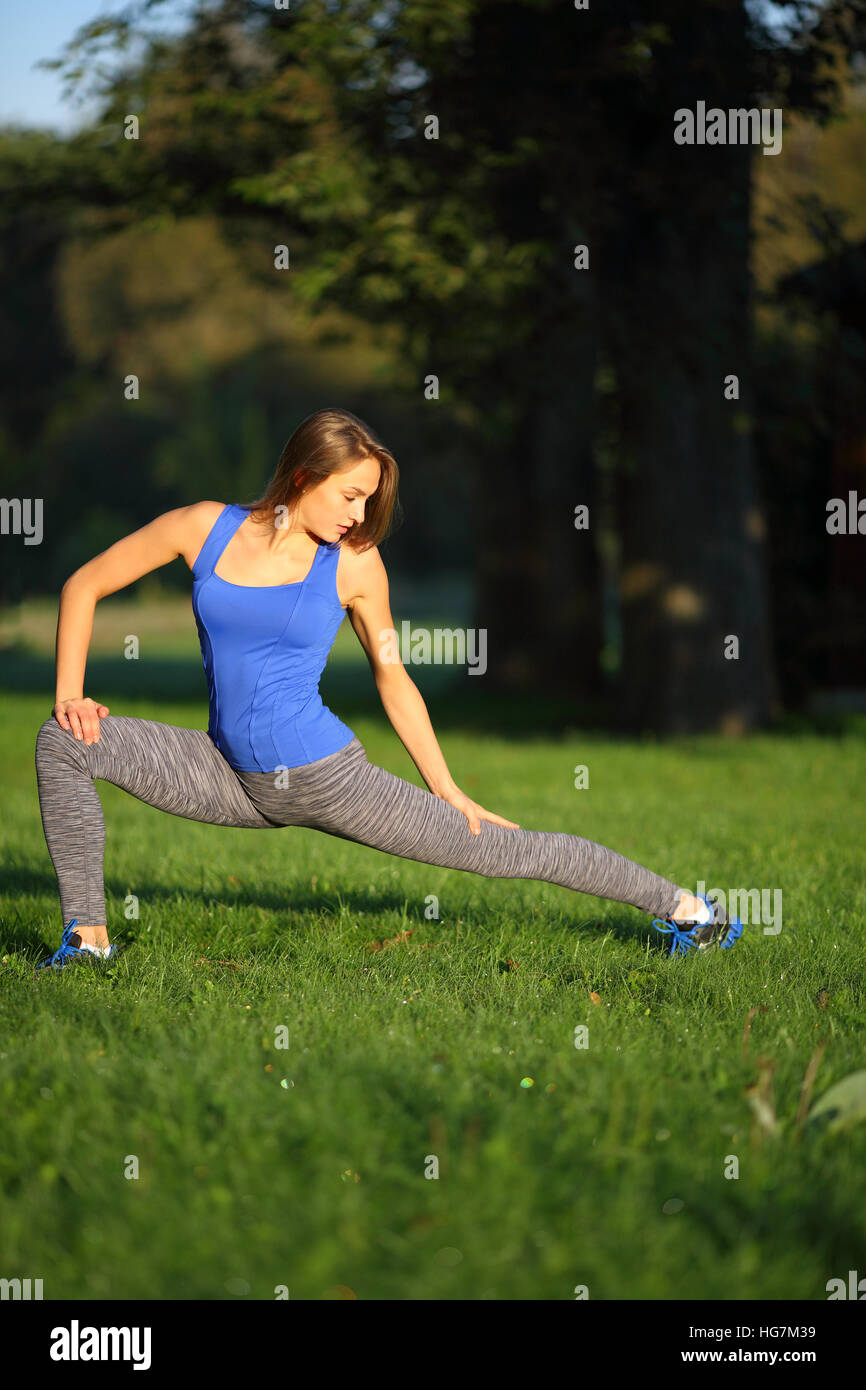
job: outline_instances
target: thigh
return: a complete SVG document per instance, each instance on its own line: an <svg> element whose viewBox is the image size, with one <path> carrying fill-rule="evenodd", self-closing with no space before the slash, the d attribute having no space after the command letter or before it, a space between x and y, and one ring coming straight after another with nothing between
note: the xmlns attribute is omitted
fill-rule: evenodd
<svg viewBox="0 0 866 1390"><path fill-rule="evenodd" d="M213 824L263 829L273 825L252 803L229 763L222 756L206 732L134 717L109 715L100 721L100 739L88 747L74 739L73 733L57 728L60 735L74 744L92 778L110 782L150 805L176 815Z"/></svg>
<svg viewBox="0 0 866 1390"><path fill-rule="evenodd" d="M321 761L288 771L289 791L282 793L286 823L310 827L390 853L439 866L466 869L489 876L521 876L527 871L530 846L547 838L538 833L482 821L480 835L473 835L466 815L440 797L370 762L357 737L347 748ZM270 815L279 816L278 794L271 792L265 805L258 794L255 802Z"/></svg>

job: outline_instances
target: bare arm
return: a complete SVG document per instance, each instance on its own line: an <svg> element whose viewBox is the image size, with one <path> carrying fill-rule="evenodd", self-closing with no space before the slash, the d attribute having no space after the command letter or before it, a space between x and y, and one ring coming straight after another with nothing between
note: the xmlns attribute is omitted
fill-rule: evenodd
<svg viewBox="0 0 866 1390"><path fill-rule="evenodd" d="M205 508L212 512L216 503L203 502L168 512L103 551L72 574L61 589L56 641L56 689L54 713L60 725L88 743L99 738L99 719L109 712L107 706L98 704L83 694L84 675L96 604L102 598L128 586L144 575L171 562L181 554L188 555Z"/></svg>
<svg viewBox="0 0 866 1390"><path fill-rule="evenodd" d="M369 661L379 695L388 718L431 792L459 808L466 814L474 833L480 833L480 820L485 819L510 827L519 828L515 823L487 811L465 795L454 782L436 738L423 697L400 660L385 661L387 634L395 630L390 608L387 574L376 546L360 556L354 583L364 591L355 598L349 608L349 618Z"/></svg>

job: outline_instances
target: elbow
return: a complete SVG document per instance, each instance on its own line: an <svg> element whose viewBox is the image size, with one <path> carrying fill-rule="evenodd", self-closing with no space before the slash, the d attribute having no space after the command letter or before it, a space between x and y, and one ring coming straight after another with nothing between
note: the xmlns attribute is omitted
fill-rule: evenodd
<svg viewBox="0 0 866 1390"><path fill-rule="evenodd" d="M414 683L403 665L400 663L395 665L379 666L375 676L375 684L380 697L383 701L387 698L400 693L411 687L414 687Z"/></svg>
<svg viewBox="0 0 866 1390"><path fill-rule="evenodd" d="M79 594L85 592L89 593L96 602L101 596L95 591L86 574L86 567L81 567L70 575L63 584L61 590L61 595Z"/></svg>

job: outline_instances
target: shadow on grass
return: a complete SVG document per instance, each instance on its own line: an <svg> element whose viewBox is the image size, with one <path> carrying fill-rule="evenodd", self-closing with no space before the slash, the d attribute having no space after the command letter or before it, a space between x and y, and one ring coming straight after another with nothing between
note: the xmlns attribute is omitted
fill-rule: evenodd
<svg viewBox="0 0 866 1390"><path fill-rule="evenodd" d="M308 888L287 887L285 891L266 888L248 888L223 896L199 893L190 898L197 906L226 909L225 921L213 924L214 931L229 923L228 910L240 908L258 908L277 913L316 914L328 909L336 912L341 904L358 918L358 924L367 931L363 944L382 935L382 927L377 918L386 913L403 914L407 902L404 891L357 892L343 885L338 891L314 892ZM647 924L636 924L627 914L595 922L585 910L579 920L563 924L568 931L585 938L611 933L620 940L644 947L648 939L656 945L654 933L647 933ZM55 875L14 865L4 875L4 886L11 899L31 898L36 899L58 893ZM27 952L39 948L43 953L55 949L61 931L58 899L55 909L56 937L45 927L8 926L3 934L6 949ZM150 883L143 883L138 894L149 903L180 911L177 890ZM125 947L134 947L145 928L140 924L136 927L124 922L109 923L110 939ZM106 880L106 897L122 902L126 893L126 886ZM246 945L243 954L253 957L268 954L273 947ZM423 927L426 918L410 919L414 930ZM483 930L483 914L476 924Z"/></svg>

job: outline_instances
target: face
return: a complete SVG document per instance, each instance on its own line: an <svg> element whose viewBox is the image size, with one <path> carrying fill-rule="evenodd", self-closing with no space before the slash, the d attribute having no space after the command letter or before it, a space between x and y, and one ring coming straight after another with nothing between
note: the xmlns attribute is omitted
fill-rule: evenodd
<svg viewBox="0 0 866 1390"><path fill-rule="evenodd" d="M329 543L348 534L364 521L366 500L377 488L381 474L380 464L370 457L350 466L348 470L334 473L304 495L299 507L299 519L308 529Z"/></svg>

